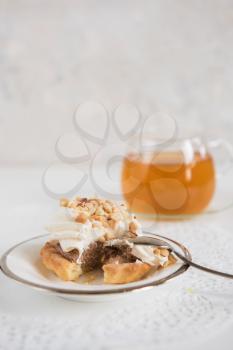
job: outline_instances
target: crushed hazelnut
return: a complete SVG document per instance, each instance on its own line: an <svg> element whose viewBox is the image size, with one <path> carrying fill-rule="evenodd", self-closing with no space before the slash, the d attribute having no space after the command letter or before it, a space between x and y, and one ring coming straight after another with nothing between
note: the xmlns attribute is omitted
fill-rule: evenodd
<svg viewBox="0 0 233 350"><path fill-rule="evenodd" d="M69 203L69 200L65 198L61 198L60 201L60 206L65 207L67 207Z"/></svg>
<svg viewBox="0 0 233 350"><path fill-rule="evenodd" d="M169 263L172 264L176 262L177 260L174 256L173 254L169 254L168 259Z"/></svg>
<svg viewBox="0 0 233 350"><path fill-rule="evenodd" d="M168 250L164 248L160 248L160 255L164 257L168 257L169 255L169 251Z"/></svg>
<svg viewBox="0 0 233 350"><path fill-rule="evenodd" d="M80 213L75 219L75 221L81 223L85 223L87 221L88 217L85 213Z"/></svg>
<svg viewBox="0 0 233 350"><path fill-rule="evenodd" d="M112 206L108 203L104 203L103 205L103 209L104 209L106 213L111 213L112 211Z"/></svg>
<svg viewBox="0 0 233 350"><path fill-rule="evenodd" d="M131 223L130 221L129 227L129 231L135 234L137 233L138 226L133 220Z"/></svg>
<svg viewBox="0 0 233 350"><path fill-rule="evenodd" d="M103 216L105 213L102 207L101 206L97 208L95 212L95 214L99 216Z"/></svg>

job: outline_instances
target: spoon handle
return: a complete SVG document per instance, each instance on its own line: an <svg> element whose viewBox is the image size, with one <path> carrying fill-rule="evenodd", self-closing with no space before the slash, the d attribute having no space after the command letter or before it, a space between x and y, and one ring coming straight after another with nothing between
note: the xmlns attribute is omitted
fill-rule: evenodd
<svg viewBox="0 0 233 350"><path fill-rule="evenodd" d="M212 269L196 263L186 257L173 248L172 245L167 242L152 236L140 236L130 240L132 243L140 245L148 245L161 246L168 249L174 254L181 260L187 264L193 267L202 271L216 275L222 277L233 279L233 274L227 273Z"/></svg>
<svg viewBox="0 0 233 350"><path fill-rule="evenodd" d="M188 259L184 256L175 250L173 248L172 251L177 257L191 266L205 272L209 273L223 277L231 279L233 279L233 274L231 274L227 273L212 269L209 268L198 264Z"/></svg>

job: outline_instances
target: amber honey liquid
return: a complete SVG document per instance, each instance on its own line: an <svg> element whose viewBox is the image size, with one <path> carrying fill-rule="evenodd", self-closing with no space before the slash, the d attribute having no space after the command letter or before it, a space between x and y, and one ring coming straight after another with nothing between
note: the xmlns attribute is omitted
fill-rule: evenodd
<svg viewBox="0 0 233 350"><path fill-rule="evenodd" d="M163 152L151 155L145 159L145 155L130 154L123 160L122 181L122 188L124 196L131 210L136 213L157 214L175 215L184 214L195 214L199 213L205 209L209 203L213 195L215 187L215 174L213 161L210 155L201 156L199 152L194 153L189 160L184 160L184 156L178 152Z"/></svg>

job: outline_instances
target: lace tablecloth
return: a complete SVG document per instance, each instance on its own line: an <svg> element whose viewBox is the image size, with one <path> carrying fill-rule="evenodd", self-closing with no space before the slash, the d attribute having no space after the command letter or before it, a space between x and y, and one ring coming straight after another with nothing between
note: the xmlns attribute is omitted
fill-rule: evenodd
<svg viewBox="0 0 233 350"><path fill-rule="evenodd" d="M2 310L0 314L0 350L13 349L25 350L30 349L88 349L92 348L99 349L150 349L154 348L156 343L156 349L164 348L175 349L188 347L195 349L233 325L233 281L206 274L190 268L185 274L166 284L155 288L151 291L136 294L119 301L102 303L77 303L57 298L52 296L42 295L8 281L1 275L1 285L4 281L1 300ZM157 230L184 243L192 252L194 259L212 267L233 272L232 241L232 235L230 231L221 229L214 224L197 221L178 223L157 223ZM8 304L12 303L10 312L6 312Z"/></svg>

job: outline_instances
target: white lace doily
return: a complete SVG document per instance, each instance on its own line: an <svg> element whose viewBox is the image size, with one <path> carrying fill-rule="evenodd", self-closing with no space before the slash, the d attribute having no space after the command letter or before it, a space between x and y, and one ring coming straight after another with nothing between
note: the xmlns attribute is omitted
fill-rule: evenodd
<svg viewBox="0 0 233 350"><path fill-rule="evenodd" d="M172 349L181 344L199 343L203 340L221 331L233 321L233 281L210 275L190 268L186 273L162 286L154 288L153 291L122 301L118 301L111 305L111 303L90 304L82 305L82 309L87 309L87 317L83 317L83 313L79 313L79 303L73 303L73 307L77 310L76 316L69 319L66 314L65 318L60 314L46 317L42 317L37 313L36 317L24 316L17 316L4 313L0 314L0 350L11 349L15 350L60 349L107 349L111 348L116 349L152 349L167 348ZM213 226L205 226L199 222L157 224L156 230L183 243L191 250L194 260L222 270L233 271L232 242L232 233Z"/></svg>

